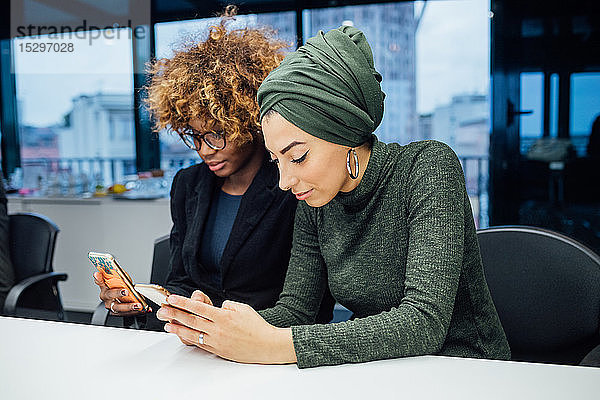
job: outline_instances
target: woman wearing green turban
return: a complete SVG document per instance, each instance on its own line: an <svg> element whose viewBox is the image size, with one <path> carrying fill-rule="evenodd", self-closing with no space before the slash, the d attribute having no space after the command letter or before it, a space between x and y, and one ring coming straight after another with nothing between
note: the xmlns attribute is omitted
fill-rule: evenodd
<svg viewBox="0 0 600 400"><path fill-rule="evenodd" d="M510 359L510 351L484 277L474 223L460 162L450 148L442 143L430 141L412 143L405 146L380 143L372 133L382 120L384 95L380 87L381 76L375 71L370 47L360 30L345 26L314 37L284 60L264 81L258 92L265 144L280 170L280 188L292 191L301 202L296 214L292 252L283 291L276 306L258 313L245 304L226 301L221 308L177 296L170 296L167 302L190 313L165 305L164 319L177 322L166 324L167 330L190 342L201 342L198 346L227 359L253 363L297 363L300 368L428 354L483 358ZM355 314L350 321L332 324L313 324L326 286L337 300Z"/></svg>

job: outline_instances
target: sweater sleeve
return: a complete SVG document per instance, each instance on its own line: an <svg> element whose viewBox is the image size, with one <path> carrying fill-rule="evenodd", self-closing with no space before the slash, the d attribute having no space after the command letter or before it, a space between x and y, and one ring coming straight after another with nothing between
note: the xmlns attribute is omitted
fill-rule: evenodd
<svg viewBox="0 0 600 400"><path fill-rule="evenodd" d="M268 322L278 327L288 327L301 324L313 324L318 313L327 283L327 277L325 264L320 252L316 224L316 210L302 202L298 206L295 217L293 239L290 260L282 292L274 307L260 311L261 316Z"/></svg>
<svg viewBox="0 0 600 400"><path fill-rule="evenodd" d="M400 182L396 181L390 182L401 186L402 200L406 206L408 220L396 223L408 223L409 239L403 298L398 306L378 314L337 324L292 326L292 335L299 368L429 354L440 352L450 324L462 263L464 222L463 217L464 179L458 159L447 146L433 141L418 154L406 181ZM384 205L380 212L387 212ZM369 268L378 268L376 263Z"/></svg>

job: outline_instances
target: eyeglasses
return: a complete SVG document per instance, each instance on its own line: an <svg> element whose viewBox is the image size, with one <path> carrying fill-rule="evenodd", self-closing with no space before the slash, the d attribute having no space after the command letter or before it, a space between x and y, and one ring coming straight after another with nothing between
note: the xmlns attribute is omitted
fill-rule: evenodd
<svg viewBox="0 0 600 400"><path fill-rule="evenodd" d="M226 145L225 134L222 132L218 132L210 131L202 134L198 133L195 129L188 127L183 130L183 132L179 132L179 135L186 146L193 150L198 151L201 149L201 140L213 150L220 150L224 149Z"/></svg>

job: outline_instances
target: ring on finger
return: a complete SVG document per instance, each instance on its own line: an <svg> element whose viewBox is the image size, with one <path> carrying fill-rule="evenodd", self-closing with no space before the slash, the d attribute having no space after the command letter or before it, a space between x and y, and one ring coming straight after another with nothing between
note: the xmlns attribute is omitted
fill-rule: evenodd
<svg viewBox="0 0 600 400"><path fill-rule="evenodd" d="M204 345L204 334L205 333L201 332L200 331L198 341L199 345Z"/></svg>
<svg viewBox="0 0 600 400"><path fill-rule="evenodd" d="M116 310L115 311L113 307L116 301L114 300L113 300L110 305L110 310L115 314L119 313Z"/></svg>

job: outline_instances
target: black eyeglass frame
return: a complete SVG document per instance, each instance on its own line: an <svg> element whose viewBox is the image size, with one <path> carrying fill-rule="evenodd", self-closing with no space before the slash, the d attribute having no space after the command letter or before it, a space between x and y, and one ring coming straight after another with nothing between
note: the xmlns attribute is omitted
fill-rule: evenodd
<svg viewBox="0 0 600 400"><path fill-rule="evenodd" d="M178 132L179 136L187 147L195 151L199 151L201 147L200 141L202 140L209 147L214 150L223 150L226 146L226 135L222 132L209 131L202 134L198 133L194 128L188 127L182 132ZM216 140L223 140L223 146L217 146L209 142L206 138L208 134L216 136ZM190 143L186 140L186 136L187 137L192 139L192 143ZM199 145L195 144L198 143Z"/></svg>

